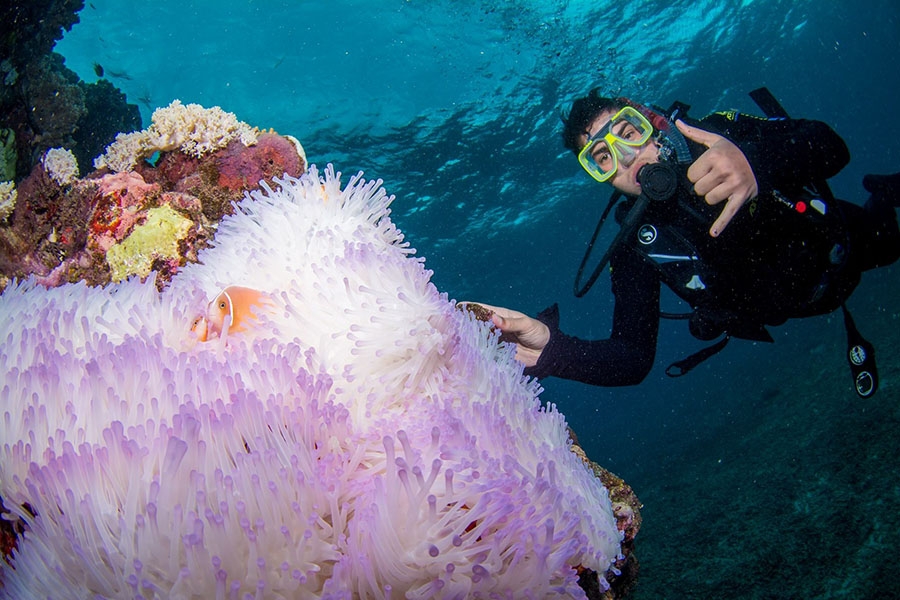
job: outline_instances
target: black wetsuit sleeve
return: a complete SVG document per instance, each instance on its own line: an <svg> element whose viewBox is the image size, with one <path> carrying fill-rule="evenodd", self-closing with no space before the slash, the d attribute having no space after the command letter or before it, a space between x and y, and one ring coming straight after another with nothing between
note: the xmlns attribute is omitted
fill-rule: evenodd
<svg viewBox="0 0 900 600"><path fill-rule="evenodd" d="M850 162L850 153L843 139L828 125L819 121L800 119L778 119L772 120L736 113L714 113L701 120L699 127L719 133L737 145L748 159L757 180L760 196L777 189L784 191L796 189L810 182L825 180L835 175Z"/></svg>
<svg viewBox="0 0 900 600"><path fill-rule="evenodd" d="M615 299L612 333L609 339L597 340L585 340L563 333L559 328L559 312L556 304L541 312L537 318L550 328L550 339L535 366L525 370L525 374L541 378L552 376L603 386L637 385L647 376L654 362L659 322L660 283L655 267L645 262L633 251L623 247L612 256L612 289Z"/></svg>

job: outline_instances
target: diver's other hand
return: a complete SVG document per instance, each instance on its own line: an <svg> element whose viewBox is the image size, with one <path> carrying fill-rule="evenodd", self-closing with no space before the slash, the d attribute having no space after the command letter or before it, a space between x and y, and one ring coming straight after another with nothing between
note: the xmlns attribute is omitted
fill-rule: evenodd
<svg viewBox="0 0 900 600"><path fill-rule="evenodd" d="M516 359L529 367L535 366L550 338L549 328L542 322L517 311L502 307L498 307L478 302L463 302L459 304L476 304L490 311L492 323L501 331L501 340L517 344Z"/></svg>
<svg viewBox="0 0 900 600"><path fill-rule="evenodd" d="M709 148L688 168L687 177L694 185L695 194L704 197L708 204L715 205L725 200L725 206L709 231L711 236L718 237L743 205L758 194L758 185L751 166L743 153L734 143L720 135L691 126L678 119L675 124L684 136Z"/></svg>

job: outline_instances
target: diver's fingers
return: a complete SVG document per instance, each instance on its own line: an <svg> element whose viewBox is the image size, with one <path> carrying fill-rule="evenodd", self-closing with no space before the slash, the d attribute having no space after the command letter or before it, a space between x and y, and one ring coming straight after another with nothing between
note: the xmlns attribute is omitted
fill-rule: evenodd
<svg viewBox="0 0 900 600"><path fill-rule="evenodd" d="M721 182L713 186L712 188L701 193L698 188L699 184L694 187L697 194L703 197L706 203L712 206L720 203L724 201L729 201L733 199L738 199L739 195L736 191L725 182Z"/></svg>
<svg viewBox="0 0 900 600"><path fill-rule="evenodd" d="M492 305L481 302L469 301L461 301L456 303L466 308L475 307L480 307L495 314L505 318L521 317L525 316L524 313L507 308Z"/></svg>
<svg viewBox="0 0 900 600"><path fill-rule="evenodd" d="M718 237L728 225L746 201L746 199L740 200L732 196L726 202L719 216L710 228L709 232L712 237Z"/></svg>
<svg viewBox="0 0 900 600"><path fill-rule="evenodd" d="M693 179L689 168L688 177L694 185L694 191L696 195L706 198L706 201L712 204L716 202L710 202L709 195L722 186L728 176L710 167L711 161L704 161L702 156L690 168L696 167ZM717 199L717 202L725 198L728 194L724 194Z"/></svg>
<svg viewBox="0 0 900 600"><path fill-rule="evenodd" d="M534 319L525 315L516 316L514 315L503 315L495 312L492 317L494 324L507 334L519 334L528 332L533 326Z"/></svg>
<svg viewBox="0 0 900 600"><path fill-rule="evenodd" d="M709 161L705 160L702 155L688 167L687 174L689 181L695 185L695 193L702 195L697 189L697 183L699 182L712 171L712 166Z"/></svg>

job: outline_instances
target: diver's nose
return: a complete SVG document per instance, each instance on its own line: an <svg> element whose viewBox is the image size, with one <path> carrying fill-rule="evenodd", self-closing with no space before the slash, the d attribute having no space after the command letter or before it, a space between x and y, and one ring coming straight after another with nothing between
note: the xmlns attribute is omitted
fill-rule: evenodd
<svg viewBox="0 0 900 600"><path fill-rule="evenodd" d="M619 163L626 167L630 167L635 161L640 149L630 146L614 146L614 150L617 155Z"/></svg>

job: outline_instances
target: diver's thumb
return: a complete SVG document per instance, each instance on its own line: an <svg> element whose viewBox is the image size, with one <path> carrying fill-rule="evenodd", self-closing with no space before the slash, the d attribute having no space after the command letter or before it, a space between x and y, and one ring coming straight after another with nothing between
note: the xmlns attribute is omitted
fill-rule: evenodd
<svg viewBox="0 0 900 600"><path fill-rule="evenodd" d="M707 147L711 147L722 139L722 136L690 125L679 119L676 122L676 126L681 133L687 138L691 140L699 143Z"/></svg>

